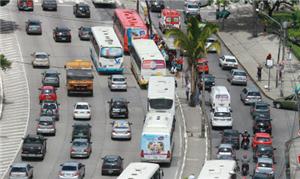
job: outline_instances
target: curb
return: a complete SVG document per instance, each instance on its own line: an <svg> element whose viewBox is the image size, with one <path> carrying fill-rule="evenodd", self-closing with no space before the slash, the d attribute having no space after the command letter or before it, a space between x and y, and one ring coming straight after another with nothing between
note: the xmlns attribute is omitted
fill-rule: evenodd
<svg viewBox="0 0 300 179"><path fill-rule="evenodd" d="M227 45L223 40L217 32L216 34L217 36L228 50L230 53L234 55L239 62L239 65L243 67L243 68L247 73L248 75L255 84L261 91L264 95L266 97L270 100L273 101L274 99L267 94L262 87L261 88L255 79L256 78L251 75L250 74L246 67L242 64L244 63L240 63L240 61L236 56Z"/></svg>
<svg viewBox="0 0 300 179"><path fill-rule="evenodd" d="M2 76L3 74L1 70L0 75L0 121L2 118L3 104L4 100L4 96L3 85Z"/></svg>

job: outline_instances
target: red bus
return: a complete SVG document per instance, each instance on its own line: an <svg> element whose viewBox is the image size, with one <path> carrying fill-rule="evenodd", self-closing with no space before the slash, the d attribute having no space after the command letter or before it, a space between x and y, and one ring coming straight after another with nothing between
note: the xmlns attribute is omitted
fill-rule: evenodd
<svg viewBox="0 0 300 179"><path fill-rule="evenodd" d="M34 7L34 5L33 0L18 0L17 2L17 6L19 10L33 11Z"/></svg>
<svg viewBox="0 0 300 179"><path fill-rule="evenodd" d="M148 39L149 37L148 30L146 25L140 16L135 10L129 9L115 9L114 14L114 24L113 26L116 33L123 46L124 50L124 52L128 52L129 51L128 46L131 46L131 39Z"/></svg>

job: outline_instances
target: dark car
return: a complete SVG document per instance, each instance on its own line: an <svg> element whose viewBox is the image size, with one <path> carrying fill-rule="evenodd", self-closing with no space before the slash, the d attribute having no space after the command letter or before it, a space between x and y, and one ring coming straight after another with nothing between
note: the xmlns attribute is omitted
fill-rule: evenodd
<svg viewBox="0 0 300 179"><path fill-rule="evenodd" d="M290 96L275 99L273 102L274 107L278 109L282 108L283 109L298 110L298 100L297 95L293 94L292 95L288 95Z"/></svg>
<svg viewBox="0 0 300 179"><path fill-rule="evenodd" d="M89 142L91 138L91 125L87 123L76 123L71 127L73 127L72 136L72 141L77 138L84 138L88 139Z"/></svg>
<svg viewBox="0 0 300 179"><path fill-rule="evenodd" d="M102 167L102 175L120 175L122 173L123 169L123 158L121 156L115 155L107 155L101 159L103 160Z"/></svg>
<svg viewBox="0 0 300 179"><path fill-rule="evenodd" d="M79 30L78 32L78 36L80 39L81 40L90 40L91 31L91 27L82 26L77 30Z"/></svg>
<svg viewBox="0 0 300 179"><path fill-rule="evenodd" d="M231 129L226 129L224 130L223 130L222 134L222 138L221 143L225 143L232 144L233 148L237 150L240 148L240 141L239 137L240 135L239 131Z"/></svg>
<svg viewBox="0 0 300 179"><path fill-rule="evenodd" d="M270 110L269 106L271 106L267 103L262 101L259 101L252 103L250 109L250 113L254 119L258 114L264 114L268 116L269 114L270 116Z"/></svg>
<svg viewBox="0 0 300 179"><path fill-rule="evenodd" d="M48 114L52 116L58 121L59 119L59 103L58 103L55 101L43 101L41 104L41 116L47 116L43 114Z"/></svg>
<svg viewBox="0 0 300 179"><path fill-rule="evenodd" d="M257 118L258 119L254 120L253 125L253 131L254 135L256 133L270 133L268 134L272 135L272 125L270 120L265 120Z"/></svg>
<svg viewBox="0 0 300 179"><path fill-rule="evenodd" d="M161 10L165 8L165 4L163 0L150 0L148 1L150 4L150 8L151 12L161 12Z"/></svg>
<svg viewBox="0 0 300 179"><path fill-rule="evenodd" d="M60 27L56 27L54 30L53 28L53 37L56 42L71 42L71 30L67 27L63 27L64 26Z"/></svg>
<svg viewBox="0 0 300 179"><path fill-rule="evenodd" d="M42 5L41 5L43 10L50 10L57 11L57 4L56 0L44 0L42 1Z"/></svg>
<svg viewBox="0 0 300 179"><path fill-rule="evenodd" d="M89 5L81 2L76 4L73 7L73 13L75 16L76 17L83 17L90 18L90 9Z"/></svg>
<svg viewBox="0 0 300 179"><path fill-rule="evenodd" d="M59 87L60 85L60 80L59 76L60 74L57 70L51 69L49 69L45 71L42 74L42 82L43 86L50 86Z"/></svg>
<svg viewBox="0 0 300 179"><path fill-rule="evenodd" d="M274 148L270 145L266 145L260 144L261 145L257 145L257 147L255 151L253 153L253 161L256 162L258 158L264 157L273 159L273 161L275 161L274 158L275 158L274 155L274 150L276 150L276 148Z"/></svg>
<svg viewBox="0 0 300 179"><path fill-rule="evenodd" d="M215 76L214 76L210 74L202 74L201 77L201 83L200 87L202 90L202 83L204 80L205 87L204 85L205 89L206 90L210 91L212 86L215 86Z"/></svg>
<svg viewBox="0 0 300 179"><path fill-rule="evenodd" d="M21 156L22 160L29 158L38 158L42 160L44 159L46 152L46 138L40 135L34 135L28 134L24 139L23 137L23 142Z"/></svg>
<svg viewBox="0 0 300 179"><path fill-rule="evenodd" d="M30 20L26 21L26 32L27 34L42 35L42 26L40 21L38 20Z"/></svg>
<svg viewBox="0 0 300 179"><path fill-rule="evenodd" d="M128 103L129 103L126 99L122 98L112 98L109 102L108 100L109 106L109 110L110 118L128 118L129 112L128 107Z"/></svg>
<svg viewBox="0 0 300 179"><path fill-rule="evenodd" d="M253 177L252 175L252 179L274 179L274 177L272 175L264 173L254 172Z"/></svg>

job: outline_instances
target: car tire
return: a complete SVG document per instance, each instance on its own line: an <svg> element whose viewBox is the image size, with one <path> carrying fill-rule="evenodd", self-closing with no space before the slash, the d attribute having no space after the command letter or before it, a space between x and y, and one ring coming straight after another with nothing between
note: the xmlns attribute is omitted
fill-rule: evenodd
<svg viewBox="0 0 300 179"><path fill-rule="evenodd" d="M276 103L274 104L275 108L280 109L281 108L281 104L280 103Z"/></svg>

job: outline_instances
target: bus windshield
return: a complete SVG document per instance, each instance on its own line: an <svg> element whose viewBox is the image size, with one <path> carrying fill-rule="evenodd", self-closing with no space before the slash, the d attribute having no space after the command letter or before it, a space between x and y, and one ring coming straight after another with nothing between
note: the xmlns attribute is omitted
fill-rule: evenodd
<svg viewBox="0 0 300 179"><path fill-rule="evenodd" d="M118 47L103 47L105 48L101 48L101 57L108 58L114 58L121 57L123 56L123 52L122 48Z"/></svg>
<svg viewBox="0 0 300 179"><path fill-rule="evenodd" d="M151 108L156 109L171 109L173 104L173 100L169 99L150 99L149 102Z"/></svg>

